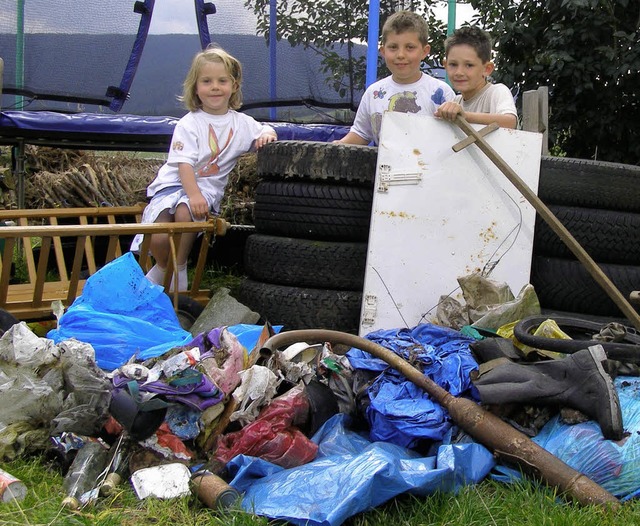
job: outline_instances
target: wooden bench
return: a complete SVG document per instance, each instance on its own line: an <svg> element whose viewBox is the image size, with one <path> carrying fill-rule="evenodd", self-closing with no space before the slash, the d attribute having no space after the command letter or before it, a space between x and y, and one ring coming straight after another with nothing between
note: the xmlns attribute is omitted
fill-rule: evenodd
<svg viewBox="0 0 640 526"><path fill-rule="evenodd" d="M10 226L0 226L0 243L4 244L0 266L0 307L22 320L34 320L52 318L52 301L60 300L66 309L82 291L86 278L96 272L100 267L125 253L134 234L168 233L172 255L164 285L167 290L176 266L176 255L182 233L201 232L203 236L191 285L188 291L180 291L204 305L210 300L210 290L200 288L211 237L225 235L228 223L216 217L204 222L139 224L145 204L128 207L110 207L30 210L0 210L0 222ZM149 254L150 236L145 236L138 260L145 273L152 264ZM28 274L24 283L12 283L12 271L19 259ZM178 291L171 295L176 309L178 304Z"/></svg>

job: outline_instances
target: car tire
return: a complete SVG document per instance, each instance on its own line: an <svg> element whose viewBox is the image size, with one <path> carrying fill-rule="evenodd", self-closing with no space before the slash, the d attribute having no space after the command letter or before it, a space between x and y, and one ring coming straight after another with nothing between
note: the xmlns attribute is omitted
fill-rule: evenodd
<svg viewBox="0 0 640 526"><path fill-rule="evenodd" d="M248 276L256 280L275 284L326 289L353 290L361 291L363 287L367 249L367 242L345 242L323 241L255 234L246 239L244 267Z"/></svg>
<svg viewBox="0 0 640 526"><path fill-rule="evenodd" d="M619 308L580 262L576 260L553 258L542 256L534 256L532 261L531 280L540 302L541 307L545 309L556 309L562 311L595 315L601 316L624 317ZM640 290L640 267L627 265L599 264L602 270L625 297L635 290Z"/></svg>
<svg viewBox="0 0 640 526"><path fill-rule="evenodd" d="M640 262L640 214L607 210L549 205L550 209L556 217L569 231L592 258L597 261L603 263L634 265ZM573 254L567 246L543 219L538 214L536 218L534 240L534 252L538 255L563 258L572 258Z"/></svg>
<svg viewBox="0 0 640 526"><path fill-rule="evenodd" d="M359 321L362 293L357 291L334 290L307 288L279 285L261 282L245 278L239 287L238 300L253 310L261 314L263 319L275 325L282 324L285 330L304 329L330 329L354 334L358 333Z"/></svg>
<svg viewBox="0 0 640 526"><path fill-rule="evenodd" d="M368 241L373 192L371 188L352 187L339 185L298 182L261 181L256 188L256 199L254 207L254 222L258 233L298 238L343 241Z"/></svg>
<svg viewBox="0 0 640 526"><path fill-rule="evenodd" d="M257 162L257 173L262 178L290 179L288 178L303 179L307 181L322 180L360 184L372 187L375 177L377 158L377 147L354 145L338 143L326 143L314 141L277 141L266 145L258 151Z"/></svg>
<svg viewBox="0 0 640 526"><path fill-rule="evenodd" d="M630 212L640 212L640 166L581 159L543 156L541 162L538 195L545 203L550 204L614 210Z"/></svg>

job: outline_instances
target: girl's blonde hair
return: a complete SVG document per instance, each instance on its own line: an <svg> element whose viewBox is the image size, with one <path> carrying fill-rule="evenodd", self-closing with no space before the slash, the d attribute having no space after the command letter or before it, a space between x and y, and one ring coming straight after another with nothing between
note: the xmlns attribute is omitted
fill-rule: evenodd
<svg viewBox="0 0 640 526"><path fill-rule="evenodd" d="M201 108L202 104L196 92L197 80L201 69L205 62L215 62L224 64L225 70L235 83L236 89L232 94L229 101L229 107L232 109L239 109L242 104L242 94L241 90L242 76L242 67L239 61L221 48L211 46L196 54L183 84L183 94L179 98L190 112Z"/></svg>

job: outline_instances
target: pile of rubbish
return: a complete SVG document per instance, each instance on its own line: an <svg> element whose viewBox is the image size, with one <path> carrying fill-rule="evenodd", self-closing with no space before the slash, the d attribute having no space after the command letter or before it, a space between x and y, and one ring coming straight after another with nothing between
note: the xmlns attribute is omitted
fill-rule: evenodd
<svg viewBox="0 0 640 526"><path fill-rule="evenodd" d="M282 327L269 325L231 324L192 334L180 327L168 296L147 280L130 253L113 261L88 279L82 296L59 318L57 328L40 338L22 321L0 337L0 458L7 460L42 451L57 461L64 477L63 505L73 509L83 508L128 480L139 498L172 498L194 493L211 509L238 505L250 512L296 524L341 525L348 517L381 504L404 492L424 496L439 491L453 492L490 476L511 481L518 472L497 464L493 453L458 426L446 409L387 362L363 350L337 344L300 341L274 351L265 345ZM534 292L529 287L516 297L500 294L501 302L490 304L468 296L472 309L443 302L439 316L443 323L371 332L366 339L389 350L453 396L479 402L494 368L486 371L496 347L485 342L513 342L514 321L540 312ZM629 376L619 376L615 383L625 436L604 438L602 422L616 414L592 416L570 426L560 413L521 397L520 412L500 415L549 451L594 480L618 498L631 498L639 490L640 382ZM0 470L2 500L23 498L27 490L11 475ZM508 351L559 363L558 354L516 345ZM466 290L496 290L502 286L481 278ZM540 330L563 337L559 328L546 323ZM557 406L567 399L556 396Z"/></svg>

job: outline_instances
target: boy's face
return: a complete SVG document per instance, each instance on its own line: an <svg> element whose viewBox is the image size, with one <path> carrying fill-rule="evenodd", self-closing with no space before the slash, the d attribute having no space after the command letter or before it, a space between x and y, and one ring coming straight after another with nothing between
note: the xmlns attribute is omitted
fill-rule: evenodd
<svg viewBox="0 0 640 526"><path fill-rule="evenodd" d="M465 44L460 44L450 48L447 57L444 62L446 72L454 90L460 93L466 101L476 95L486 84L486 78L493 71L494 67L492 62L483 63L475 50L472 46Z"/></svg>
<svg viewBox="0 0 640 526"><path fill-rule="evenodd" d="M417 81L421 78L420 64L426 57L430 50L429 44L423 45L420 41L417 32L409 31L400 33L391 33L387 36L386 41L380 48L380 54L384 59L387 67L390 71L395 82L403 84L409 84Z"/></svg>

